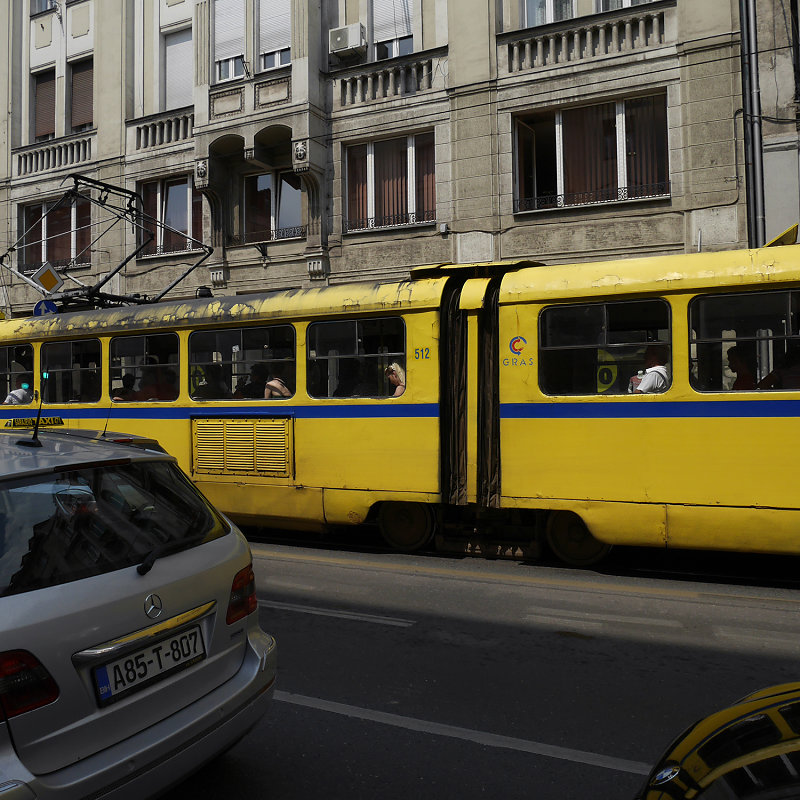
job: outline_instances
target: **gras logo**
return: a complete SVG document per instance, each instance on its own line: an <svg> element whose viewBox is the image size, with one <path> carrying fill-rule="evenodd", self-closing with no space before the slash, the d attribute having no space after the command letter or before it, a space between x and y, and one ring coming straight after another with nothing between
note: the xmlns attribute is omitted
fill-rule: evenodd
<svg viewBox="0 0 800 800"><path fill-rule="evenodd" d="M520 336L515 336L517 337L512 338L509 344L509 348L513 354L518 355L521 353L527 343L526 339Z"/></svg>

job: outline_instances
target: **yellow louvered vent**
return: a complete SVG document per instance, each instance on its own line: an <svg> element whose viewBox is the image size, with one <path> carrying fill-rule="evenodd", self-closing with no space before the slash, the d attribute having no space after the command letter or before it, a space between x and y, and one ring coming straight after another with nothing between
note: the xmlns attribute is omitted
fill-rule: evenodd
<svg viewBox="0 0 800 800"><path fill-rule="evenodd" d="M203 474L239 474L289 476L291 465L291 420L287 418L245 419L197 419L192 421L193 437L193 472Z"/></svg>

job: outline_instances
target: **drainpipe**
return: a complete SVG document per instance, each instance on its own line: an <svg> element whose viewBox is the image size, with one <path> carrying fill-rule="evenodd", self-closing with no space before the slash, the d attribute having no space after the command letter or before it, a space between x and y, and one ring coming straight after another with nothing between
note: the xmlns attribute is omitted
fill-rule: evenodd
<svg viewBox="0 0 800 800"><path fill-rule="evenodd" d="M762 127L758 62L758 50L755 0L740 0L740 15L742 62L743 99L745 130L745 145L747 156L748 238L750 247L760 247L766 242L765 204L763 166Z"/></svg>

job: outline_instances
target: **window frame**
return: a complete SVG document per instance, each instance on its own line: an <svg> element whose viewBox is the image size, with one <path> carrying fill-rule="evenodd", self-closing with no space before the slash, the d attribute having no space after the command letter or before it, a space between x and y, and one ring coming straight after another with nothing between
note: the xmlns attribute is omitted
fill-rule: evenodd
<svg viewBox="0 0 800 800"><path fill-rule="evenodd" d="M70 71L70 129L74 134L94 129L94 57L87 57L69 63ZM76 76L85 74L85 72L92 72L88 85L89 96L88 103L88 116L84 113L84 121L76 123ZM85 87L86 79L79 78L79 87L82 91ZM82 110L85 103L85 99L78 111Z"/></svg>
<svg viewBox="0 0 800 800"><path fill-rule="evenodd" d="M669 133L667 96L665 92L621 98L583 105L562 107L536 113L520 114L515 118L514 131L514 214L559 210L624 202L634 202L671 199ZM596 190L566 194L566 161L568 157L564 140L564 115L571 112L603 107L614 104L616 169L616 189ZM665 180L650 184L630 185L632 171L629 167L629 153L628 116L626 104L650 98L663 99L665 127L663 133L663 140L654 144L654 148L663 145L666 158L664 170ZM551 112L554 118L556 182L556 195L537 195L528 198L522 195L524 178L521 174L523 159L527 158L532 162L534 191L538 191L536 187L536 168L537 156L535 132L529 152L523 152L522 127L532 131L536 116L547 117ZM591 194L598 194L603 191L616 195L573 202L567 199Z"/></svg>
<svg viewBox="0 0 800 800"><path fill-rule="evenodd" d="M277 364L281 365L279 376L293 398L296 393L297 377L297 332L294 324L288 323L279 323L271 325L237 326L204 329L192 331L189 336L187 348L189 369L187 379L187 387L191 400L195 402L211 399L221 399L239 402L245 401L281 399L274 397L250 397L241 392L254 364L265 364L273 367ZM245 332L250 333L263 330L275 331L279 329L291 330L292 356L288 358L284 357L255 360L243 358L240 363L241 369L237 371L233 366L238 363L234 360L194 361L193 341L199 336L220 333L230 336L238 333L239 343L237 352L246 353L244 345ZM230 396L222 398L204 398L195 396L199 383L193 387L192 382L199 377L195 371L209 365L229 366L230 377L229 384ZM291 375L287 373L286 365L290 365Z"/></svg>
<svg viewBox="0 0 800 800"><path fill-rule="evenodd" d="M635 363L644 363L644 352L624 362L631 369L628 390L608 393L619 380L623 387L625 375L619 375L619 363L613 356L615 351L622 353L623 348L641 351L650 346L666 346L669 351L668 369L669 382L666 388L657 394L665 394L673 387L673 309L667 299L662 297L648 297L619 300L600 300L588 302L569 302L549 304L539 309L537 321L537 385L542 394L549 397L595 397L622 398L634 393L631 378L639 376L634 368ZM548 354L575 352L584 351L598 355L602 352L610 356L612 360L603 362L614 367L614 377L605 389L599 389L601 368L599 359L595 361L597 380L595 391L580 392L575 390L555 392L546 387L544 378L548 361ZM601 335L594 341L590 341L557 345L543 344L547 337L545 331L545 319L550 311L563 311L568 309L587 310L602 309L603 323L597 330ZM630 329L636 331L666 330L667 340L649 338L621 341L611 341L615 328L609 325L609 308L658 303L666 312L666 326Z"/></svg>
<svg viewBox="0 0 800 800"><path fill-rule="evenodd" d="M172 175L141 181L137 184L137 191L143 200L142 209L143 215L154 218L154 238L145 249L137 254L137 258L146 258L170 256L190 252L195 252L202 249L203 221L203 207L202 194L196 189L192 172L184 175ZM168 188L186 183L186 216L188 232L180 231L176 233L165 228L166 206L168 199ZM165 238L169 235L183 237L186 247L175 249L164 249ZM150 214L146 207L150 195L146 191L146 187L155 185L155 199L156 215ZM137 246L141 246L148 230L137 229ZM149 222L144 221L145 228ZM195 230L196 225L200 230Z"/></svg>
<svg viewBox="0 0 800 800"><path fill-rule="evenodd" d="M70 257L66 259L51 258L51 249L56 247L55 238L65 235L56 233L48 236L48 221L51 211L61 200L44 200L39 203L31 203L20 205L18 209L22 234L19 238L21 243L17 249L17 267L23 274L30 275L47 262L54 267L91 268L91 231L92 203L88 198L79 196L70 205L70 225L69 229L70 241ZM41 260L35 261L23 261L29 252L29 248L34 248L39 245ZM40 231L39 240L27 244L23 242L38 224ZM39 220L31 225L26 224L28 212L40 208ZM88 214L88 227L79 224L81 216ZM79 216L79 210L84 213Z"/></svg>
<svg viewBox="0 0 800 800"><path fill-rule="evenodd" d="M175 402L180 395L181 375L180 341L177 333L173 331L148 334L130 334L114 336L109 340L108 359L108 389L112 400L126 402ZM141 377L148 369L152 371L163 370L159 375L171 368L177 375L174 383L175 397L164 397L152 396L128 398L115 395L123 386L123 376L132 371L140 385L136 392L141 393ZM118 342L123 341L129 342L138 339L143 340L143 347L138 355L115 356L115 349ZM151 340L159 338L165 341L169 336L173 339L174 348L162 351L151 346ZM166 352L168 356L175 354L175 361L148 361L156 358L156 352ZM114 365L114 358L134 358L141 359L140 363ZM114 386L114 381L119 381L120 386Z"/></svg>
<svg viewBox="0 0 800 800"><path fill-rule="evenodd" d="M364 317L341 319L314 320L308 324L305 335L306 363L306 390L308 397L315 400L348 399L388 399L393 398L388 380L385 373L390 364L396 362L405 370L408 362L407 329L405 317L398 315L388 315L377 317ZM352 393L337 395L342 381L340 367L345 360L351 366L356 359L378 367L374 375L383 375L383 393L366 394ZM364 340L363 327L374 322L398 321L402 327L403 351L369 352L360 352L363 348L358 344ZM312 348L312 334L318 327L335 325L353 325L355 334L354 341L354 352L337 352L332 355L330 349L326 355L316 355L316 350ZM336 387L331 394L330 387L330 368L326 366L327 381L329 388L329 394L318 394L312 391L311 381L318 372L317 364L323 362L328 363L336 361ZM356 377L354 373L351 377L356 388ZM358 373L363 371L359 365Z"/></svg>
<svg viewBox="0 0 800 800"><path fill-rule="evenodd" d="M308 224L302 221L307 218L307 203L302 179L291 170L282 170L250 173L242 176L240 188L241 213L239 220L239 231L228 239L231 246L301 239L307 236ZM250 231L248 227L250 214L248 200L248 181L268 176L271 180L269 236L259 236L263 231ZM287 175L294 176L299 181L298 196L300 205L299 212L299 225L281 227L282 198L284 190L284 180Z"/></svg>
<svg viewBox="0 0 800 800"><path fill-rule="evenodd" d="M436 224L436 184L435 135L433 131L426 131L409 134L403 137L390 137L348 145L345 151L343 232L348 233L376 229L387 229ZM376 218L377 180L375 165L375 146L405 139L405 153L406 163L405 178L406 212L399 214ZM417 138L431 136L431 146L433 154L433 208L419 210L417 199L419 194L418 175ZM358 147L366 147L364 170L366 174L366 217L354 220L350 216L351 188L351 160L355 151ZM393 217L404 217L400 221L385 222Z"/></svg>
<svg viewBox="0 0 800 800"><path fill-rule="evenodd" d="M545 21L538 23L532 23L529 19L528 5L527 0L522 0L522 26L524 29L542 26L564 21L575 19L576 15L576 4L575 0L569 0L571 7L571 15L555 21L555 7L556 0L545 0Z"/></svg>
<svg viewBox="0 0 800 800"><path fill-rule="evenodd" d="M33 141L37 143L52 140L56 135L56 95L57 87L55 67L50 67L31 74L32 82L33 108L32 121L33 125L32 136Z"/></svg>
<svg viewBox="0 0 800 800"><path fill-rule="evenodd" d="M620 0L621 4L620 9L603 9L602 7L605 0L595 0L595 13L609 13L614 11L646 4L655 1L653 0Z"/></svg>
<svg viewBox="0 0 800 800"><path fill-rule="evenodd" d="M16 386L16 376L30 375L31 393L33 398L34 353L34 349L31 343L26 342L19 344L0 345L0 367L6 367L0 370L0 390L5 386L5 391L2 395L1 403ZM25 364L16 358L18 354L30 360L30 367L26 368ZM14 364L20 365L21 369L12 369ZM1 360L4 356L5 361Z"/></svg>
<svg viewBox="0 0 800 800"><path fill-rule="evenodd" d="M42 389L43 403L49 405L57 405L69 403L99 403L102 397L102 375L103 353L101 340L94 338L82 338L72 340L49 342L43 342L40 349L39 366L40 385ZM50 399L49 388L54 385L53 381L60 374L79 372L79 385L83 385L84 377L94 376L96 380L96 397L92 399L86 399L82 396L76 399L62 400L56 400ZM49 349L70 345L70 363L74 363L75 359L74 350L74 345L84 345L95 343L97 347L96 367L71 366L65 367L51 367L47 365L47 353ZM70 377L71 387L75 375ZM43 380L46 372L48 376L47 381Z"/></svg>

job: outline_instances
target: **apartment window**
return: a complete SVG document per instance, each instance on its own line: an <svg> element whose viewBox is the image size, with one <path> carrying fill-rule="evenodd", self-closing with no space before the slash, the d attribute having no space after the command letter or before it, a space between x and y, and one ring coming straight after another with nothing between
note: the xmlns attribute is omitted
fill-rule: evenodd
<svg viewBox="0 0 800 800"><path fill-rule="evenodd" d="M88 59L72 64L70 68L71 78L71 118L70 122L72 131L77 132L92 128L93 124L93 59Z"/></svg>
<svg viewBox="0 0 800 800"><path fill-rule="evenodd" d="M434 138L433 132L355 145L347 149L347 218L345 222L345 231L394 226L436 221Z"/></svg>
<svg viewBox="0 0 800 800"><path fill-rule="evenodd" d="M58 0L31 0L30 9L31 16L56 8L58 4Z"/></svg>
<svg viewBox="0 0 800 800"><path fill-rule="evenodd" d="M217 81L230 80L244 75L245 34L245 0L214 0L214 55Z"/></svg>
<svg viewBox="0 0 800 800"><path fill-rule="evenodd" d="M291 63L291 0L261 0L259 20L259 69L264 70L272 69Z"/></svg>
<svg viewBox="0 0 800 800"><path fill-rule="evenodd" d="M145 231L140 232L140 236L146 236L152 232L153 238L140 255L158 255L197 249L202 238L202 195L195 189L191 175L165 179L145 182L138 187L143 200L144 225Z"/></svg>
<svg viewBox="0 0 800 800"><path fill-rule="evenodd" d="M62 200L25 205L21 210L21 223L22 230L21 243L18 249L18 268L25 273L35 272L45 261L56 267L87 265L91 264L91 201L86 198L79 197L70 201Z"/></svg>
<svg viewBox="0 0 800 800"><path fill-rule="evenodd" d="M310 323L307 333L307 388L309 396L318 398L339 397L393 397L398 387L387 378L387 369L393 364L395 370L405 371L405 323L399 316L386 318L350 320Z"/></svg>
<svg viewBox="0 0 800 800"><path fill-rule="evenodd" d="M306 235L306 229L302 222L303 211L302 194L300 178L293 173L270 172L262 174L246 176L243 182L242 228L241 243L264 242L274 240L302 237ZM232 244L240 243L234 237Z"/></svg>
<svg viewBox="0 0 800 800"><path fill-rule="evenodd" d="M373 42L375 46L375 58L379 60L409 54L413 51L412 14L412 0L373 0L372 8L373 12Z"/></svg>
<svg viewBox="0 0 800 800"><path fill-rule="evenodd" d="M41 384L45 403L87 402L98 402L101 394L101 345L99 340L90 339L42 344L41 352L41 371L49 376L45 380L43 374Z"/></svg>
<svg viewBox="0 0 800 800"><path fill-rule="evenodd" d="M194 81L192 35L191 28L164 35L164 74L163 95L164 109L169 110L193 105L193 91Z"/></svg>
<svg viewBox="0 0 800 800"><path fill-rule="evenodd" d="M517 122L517 195L514 211L527 211L635 199L670 196L665 94L520 117Z"/></svg>
<svg viewBox="0 0 800 800"><path fill-rule="evenodd" d="M524 27L532 27L570 19L575 16L574 5L574 0L524 0Z"/></svg>
<svg viewBox="0 0 800 800"><path fill-rule="evenodd" d="M670 371L670 309L666 302L660 299L623 302L552 306L542 310L539 322L539 384L544 393L550 395L615 395L633 393L645 375L645 370L654 368L651 360L658 360L667 384L671 382Z"/></svg>
<svg viewBox="0 0 800 800"><path fill-rule="evenodd" d="M55 137L55 70L48 70L33 76L34 86L34 137L36 141L43 141Z"/></svg>
<svg viewBox="0 0 800 800"><path fill-rule="evenodd" d="M652 0L596 0L596 10L598 13L620 9L652 2Z"/></svg>

